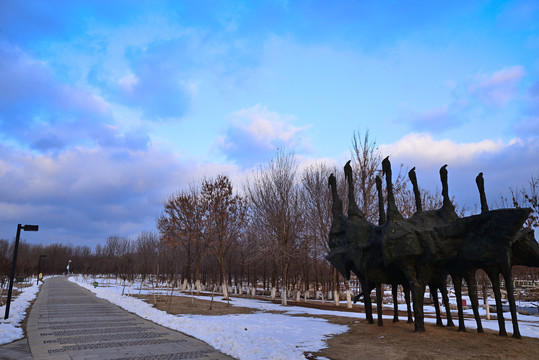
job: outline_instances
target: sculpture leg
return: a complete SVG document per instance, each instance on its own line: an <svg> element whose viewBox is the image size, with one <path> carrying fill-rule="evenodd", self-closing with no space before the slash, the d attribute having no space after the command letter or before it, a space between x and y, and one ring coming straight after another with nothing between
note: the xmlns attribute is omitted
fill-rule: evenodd
<svg viewBox="0 0 539 360"><path fill-rule="evenodd" d="M410 292L411 294L410 288L407 284L406 286L403 286L404 296L405 296L405 300L407 307L407 316L408 318L407 323L413 323L414 321L412 314L412 309L411 305Z"/></svg>
<svg viewBox="0 0 539 360"><path fill-rule="evenodd" d="M479 305L477 293L477 289L475 275L475 271L471 271L473 272L468 273L466 277L466 281L468 285L468 294L470 298L472 304L472 308L476 322L477 326L477 332L482 334L483 330L481 320L479 314Z"/></svg>
<svg viewBox="0 0 539 360"><path fill-rule="evenodd" d="M514 292L512 273L511 267L507 267L509 268L504 269L503 274L506 286L507 296L509 303L511 313L513 328L513 338L521 339L521 336L519 330L517 318L516 305L515 301Z"/></svg>
<svg viewBox="0 0 539 360"><path fill-rule="evenodd" d="M410 284L412 288L412 298L414 310L415 322L415 332L424 332L425 330L424 324L423 301L425 287L420 284L418 280L414 280Z"/></svg>
<svg viewBox="0 0 539 360"><path fill-rule="evenodd" d="M454 324L452 320L451 310L448 295L447 288L444 284L444 286L440 287L440 290L442 298L443 303L446 310L447 323L447 327L454 327Z"/></svg>
<svg viewBox="0 0 539 360"><path fill-rule="evenodd" d="M381 283L378 283L376 286L377 309L378 321L378 326L383 326L383 321L382 317L383 313L383 295L381 291Z"/></svg>
<svg viewBox="0 0 539 360"><path fill-rule="evenodd" d="M374 322L372 314L372 307L370 295L371 291L371 288L369 284L368 286L368 281L365 281L365 285L363 289L364 305L365 308L366 318L369 324L373 324Z"/></svg>
<svg viewBox="0 0 539 360"><path fill-rule="evenodd" d="M429 283L429 288L431 296L433 300L436 314L436 325L439 326L443 326L443 324L441 318L440 308L438 300L437 291L438 291L437 287L433 286Z"/></svg>
<svg viewBox="0 0 539 360"><path fill-rule="evenodd" d="M399 321L398 314L398 285L396 284L392 284L392 294L394 309L394 315L393 322L397 322Z"/></svg>
<svg viewBox="0 0 539 360"><path fill-rule="evenodd" d="M457 302L458 314L459 320L459 324L458 331L466 332L465 326L463 314L462 297L462 277L458 276L454 276L453 279L454 286Z"/></svg>
<svg viewBox="0 0 539 360"><path fill-rule="evenodd" d="M496 305L496 310L499 327L499 336L507 336L504 317L503 314L503 310L502 306L500 286L499 275L497 272L488 272L488 275L492 284Z"/></svg>

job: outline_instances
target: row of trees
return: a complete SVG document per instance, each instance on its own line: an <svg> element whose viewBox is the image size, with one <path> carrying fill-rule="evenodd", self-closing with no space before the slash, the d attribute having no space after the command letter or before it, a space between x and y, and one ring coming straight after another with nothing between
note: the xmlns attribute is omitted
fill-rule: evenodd
<svg viewBox="0 0 539 360"><path fill-rule="evenodd" d="M204 180L200 188L193 185L171 196L165 204L165 210L158 220L158 230L168 243L180 250L186 260L183 275L184 281L193 276L200 292L200 276L199 259L211 254L219 265L220 279L226 291L225 283L231 283L231 279L227 279L226 264L240 264L240 279L235 274L233 283L242 282L248 275L250 284L256 283L263 271L263 284L269 284L272 298L280 288L282 303L286 304L289 292L308 294L319 289L333 290L335 299L342 283L347 291L350 285L340 280L336 271L328 266L324 256L328 253L327 242L331 216L331 199L327 183L330 172L337 175L342 199L346 200L345 191L346 187L342 172L323 163L312 165L301 170L293 154L279 150L271 160L254 171L238 191L241 195L233 195L231 183L224 175ZM371 222L378 222L378 204L375 180L382 159L375 142L370 140L368 132L363 135L355 133L352 140L352 160L355 171L355 196L363 212ZM415 211L415 198L408 185L407 175L402 166L394 185L399 209L405 216L411 216ZM537 214L537 200L536 181L533 177L529 188L512 191L512 206L532 206ZM422 189L423 209L427 210L441 207L441 195ZM528 219L528 226L537 227L537 216ZM190 275L190 266L195 263L195 273ZM211 196L217 187L217 193L227 196ZM457 207L457 211L464 215L465 209Z"/></svg>
<svg viewBox="0 0 539 360"><path fill-rule="evenodd" d="M64 273L68 260L72 260L74 271L89 274L106 273L129 282L139 275L144 281L166 281L185 290L190 284L198 292L218 286L227 298L229 287L253 293L257 287L275 298L279 290L282 303L286 304L290 295L309 297L321 292L328 297L338 298L338 293L343 290L350 294L349 288L358 284L342 281L324 258L328 252L327 241L331 217L331 195L328 189L328 177L331 172L337 174L340 196L346 203L346 184L341 171L324 163L314 164L301 169L294 155L280 149L271 160L254 171L235 191L229 178L224 174L178 190L165 201L162 213L156 220L157 232L143 232L132 240L114 234L92 251L87 247L74 247L57 244L46 246L21 244L19 251L18 274L35 274L39 255L48 254L42 266L45 273ZM367 132L363 135L355 133L352 139L352 163L355 173L355 196L360 208L371 222L378 222L378 203L375 178L379 171L382 156ZM535 211L526 226L538 227L538 179L533 177L528 187L511 191L511 199L502 198L502 206L531 206ZM400 212L410 217L415 210L414 196L408 185L406 173L402 167L393 184ZM9 270L12 244L0 239L0 279L4 282ZM441 195L422 189L423 208L427 210L441 206ZM538 275L527 269L516 269L515 275ZM457 207L462 214L465 209Z"/></svg>

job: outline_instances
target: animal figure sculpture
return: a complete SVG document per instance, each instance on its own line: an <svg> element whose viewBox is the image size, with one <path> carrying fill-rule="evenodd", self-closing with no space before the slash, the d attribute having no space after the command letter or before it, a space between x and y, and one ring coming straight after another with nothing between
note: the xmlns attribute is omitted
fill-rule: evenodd
<svg viewBox="0 0 539 360"><path fill-rule="evenodd" d="M531 229L521 229L510 242L509 247L505 246L502 250L508 250L505 256L498 257L493 260L486 261L480 266L487 274L491 281L496 303L496 309L500 335L507 335L502 306L499 276L502 274L505 280L507 294L513 327L513 337L517 338L521 337L518 325L513 287L512 274L512 266L519 265L534 267L539 267L539 245L534 237L534 231ZM485 195L483 173L479 173L475 180L480 194L481 210L482 214L488 213L489 210Z"/></svg>
<svg viewBox="0 0 539 360"><path fill-rule="evenodd" d="M333 173L331 174L328 180L328 185L331 189L332 195L332 219L328 242L330 253L325 257L348 281L350 278L350 272L353 271L358 277L363 287L362 278L349 255L348 248L346 240L346 236L348 228L348 220L343 213L343 206L342 201L339 197L336 185L336 179Z"/></svg>
<svg viewBox="0 0 539 360"><path fill-rule="evenodd" d="M381 283L391 283L393 287L394 309L394 322L398 321L397 287L399 284L403 285L408 312L408 321L412 322L412 316L408 284L403 275L395 268L386 269L383 262L380 244L369 243L370 235L377 227L368 221L355 202L352 171L349 161L345 167L345 174L349 189L349 198L348 217L344 217L342 202L337 193L335 176L331 174L328 180L328 184L331 189L333 202L332 207L332 222L329 240L330 253L326 257L330 262L345 278L349 279L351 271L355 273L361 284L363 292L354 297L354 302L358 300L360 296L364 295L366 317L369 323L374 323L372 315L372 306L370 296L371 291L376 288L377 298L378 325L382 325L382 302ZM353 261L354 258L363 260ZM383 207L383 196L381 206Z"/></svg>
<svg viewBox="0 0 539 360"><path fill-rule="evenodd" d="M395 274L393 275L387 276L393 280L392 287L392 295L394 307L394 313L393 322L399 322L398 309L398 286L402 285L406 304L407 308L408 324L413 322L410 300L410 287L406 279L402 273L397 269L390 269L389 272ZM384 199L382 187L382 179L378 176L376 176L375 181L377 190L379 205L379 226L383 225L386 221L386 216L384 208Z"/></svg>
<svg viewBox="0 0 539 360"><path fill-rule="evenodd" d="M436 257L430 259L435 262L432 277L429 282L430 293L436 296L438 288L442 294L442 299L444 303L448 320L448 326L453 326L447 295L447 289L445 283L445 278L448 273L451 275L455 288L459 318L459 331L465 331L462 303L462 280L464 279L468 285L470 297L474 311L474 316L477 323L477 332L483 332L480 320L478 309L478 303L475 279L476 268L471 268L466 264L461 263L454 259L452 260L446 256L441 260ZM410 220L418 227L427 230L445 226L459 219L454 207L449 197L447 164L440 168L440 180L442 184L442 192L443 202L440 209L428 211L417 211ZM416 206L421 201L416 197L420 196L414 169L411 169L409 176L412 181L416 198ZM439 307L437 303L437 298L434 298L436 314L437 314L437 325L442 325ZM444 249L435 250L440 244L430 243L431 250L439 256L444 253ZM445 263L440 266L440 262Z"/></svg>
<svg viewBox="0 0 539 360"><path fill-rule="evenodd" d="M331 189L332 195L332 219L328 243L331 252L325 257L348 281L352 271L357 276L363 290L368 289L369 294L373 287L373 284L368 284L363 275L356 266L352 258L352 245L349 241L348 218L343 213L343 206L342 201L339 197L337 190L335 174L331 174L328 180L328 185ZM369 297L368 306L365 302L366 318L369 323L374 323L372 315L372 308ZM354 220L356 208L348 212ZM353 302L357 301L358 296L355 296Z"/></svg>
<svg viewBox="0 0 539 360"><path fill-rule="evenodd" d="M381 291L382 283L391 284L394 289L400 284L402 284L406 293L408 290L408 283L404 275L397 266L385 266L383 259L381 243L381 239L378 235L383 229L383 224L376 226L368 221L358 207L354 195L354 185L352 168L349 160L344 167L345 176L348 182L349 210L349 221L352 217L354 226L353 231L349 231L349 240L351 255L353 261L364 279L366 286L363 290L367 318L372 314L372 307L370 299L370 293L373 287L376 289L376 296L378 320L378 326L383 325L382 315L383 303L383 295ZM394 314L394 321L398 321L398 305L395 301ZM395 299L397 294L394 290L393 294ZM383 218L379 222L386 222Z"/></svg>
<svg viewBox="0 0 539 360"><path fill-rule="evenodd" d="M369 293L377 286L369 277L367 271L365 252L369 246L369 236L376 226L368 221L363 213L359 208L356 202L354 194L354 186L352 169L348 161L344 168L345 179L347 180L348 188L348 229L346 238L349 253L351 259L354 263L354 267L358 270L359 275L362 279L361 283L364 296L364 300L366 316L369 323L373 323L371 298ZM378 287L377 292L380 297L377 296L378 324L382 324L381 308L381 295ZM375 257L371 254L371 258Z"/></svg>
<svg viewBox="0 0 539 360"><path fill-rule="evenodd" d="M437 292L440 291L443 303L446 310L447 324L448 328L454 326L452 319L451 312L447 290L447 280L448 272L444 269L435 269L432 278L428 280L428 284L431 296L432 296L435 308L436 316L436 325L441 326L443 325L441 317L440 307L438 301ZM415 200L416 208L415 216L416 220L420 217L432 217L435 219L445 219L437 215L441 211L448 211L443 207L439 211L427 212L423 211L420 193L414 167L408 172L409 178L412 183ZM440 169L442 185L447 178L445 172L446 165ZM451 213L447 214L451 217L453 217Z"/></svg>
<svg viewBox="0 0 539 360"><path fill-rule="evenodd" d="M531 209L502 209L490 211L483 214L460 218L454 214L454 209L449 199L447 188L447 173L444 165L440 172L443 185L442 193L444 200L442 207L438 212L439 218L434 223L430 217L423 218L424 222L410 219L408 226L394 210L393 233L387 234L383 241L386 264L390 261L397 262L415 286L412 295L414 302L415 331L424 331L422 304L425 283L437 268L446 269L458 279L454 282L458 297L460 281L458 275L463 274L467 277L472 303L477 303L474 274L476 269L492 266L507 268L510 243L529 215ZM390 203L389 193L391 177L388 175L388 209L396 209L396 205ZM390 176L390 164L387 158L383 161L383 168ZM478 331L482 331L478 310L473 313L478 324ZM459 329L464 323L459 313Z"/></svg>
<svg viewBox="0 0 539 360"><path fill-rule="evenodd" d="M386 177L387 195L387 212L385 223L382 216L378 226L369 222L358 207L354 199L352 171L349 162L345 165L345 176L348 181L349 203L347 218L342 211L342 202L338 197L334 175L330 175L329 182L333 195L332 224L328 239L330 250L327 259L348 279L352 270L357 275L365 292L365 306L367 317L372 324L372 311L369 292L376 286L379 322L381 326L381 304L380 283L410 285L412 292L415 332L424 331L423 298L427 283L433 295L441 291L448 318L448 326L453 325L447 299L445 280L449 271L454 281L458 302L461 298L460 287L463 276L467 281L479 331L482 331L478 310L474 275L476 269L480 268L497 275L502 273L506 279L511 279L511 264L518 262L536 264L537 259L526 254L526 248L537 246L532 233L519 231L532 209L502 209L490 211L486 208L481 214L461 218L457 216L448 194L446 164L440 170L442 185L443 205L439 210L423 211L414 170L410 175L416 198L416 213L407 220L399 213L394 197L390 163L387 157L382 163L383 173ZM459 329L465 330L461 306L459 312ZM513 319L514 337L520 337L515 315ZM512 293L512 280L508 280L507 291ZM441 317L437 308L437 323L441 325ZM384 201L379 192L379 202Z"/></svg>
<svg viewBox="0 0 539 360"><path fill-rule="evenodd" d="M382 247L385 266L395 266L399 268L409 282L411 287L414 316L414 321L415 331L419 332L424 331L424 321L423 306L425 287L427 279L431 277L432 271L429 269L431 265L428 261L428 251L421 242L421 238L417 232L416 225L412 222L406 221L397 208L393 191L392 176L391 166L388 157L382 161L382 172L386 177L387 199L387 221L384 225L384 229L380 233L382 240Z"/></svg>

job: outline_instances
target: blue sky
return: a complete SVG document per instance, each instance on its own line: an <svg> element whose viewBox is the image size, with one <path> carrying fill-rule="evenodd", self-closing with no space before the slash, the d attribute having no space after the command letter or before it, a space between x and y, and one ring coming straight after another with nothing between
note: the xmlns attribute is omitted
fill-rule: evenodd
<svg viewBox="0 0 539 360"><path fill-rule="evenodd" d="M474 180L480 170L485 174L487 198L492 203L539 172L539 3L532 1L480 1L449 5L447 1L416 2L312 1L93 1L0 1L0 237L12 239L18 223L40 223L40 232L24 236L33 243L61 242L94 246L113 234L134 236L143 230L152 230L164 200L181 186L224 172L240 185L252 168L267 161L281 145L294 151L303 164L324 160L341 167L348 160L353 132L367 130L394 165L416 166L420 186L434 191L438 185L438 168L447 162L451 193L459 204L471 207L478 202Z"/></svg>

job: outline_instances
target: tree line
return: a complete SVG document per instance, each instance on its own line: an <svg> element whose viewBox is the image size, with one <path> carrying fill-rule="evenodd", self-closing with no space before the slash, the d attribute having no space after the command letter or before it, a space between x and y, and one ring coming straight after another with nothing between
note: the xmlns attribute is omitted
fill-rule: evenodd
<svg viewBox="0 0 539 360"><path fill-rule="evenodd" d="M16 273L25 276L36 274L39 255L46 254L41 267L43 273L65 273L67 263L71 259L73 271L84 274L109 274L124 281L133 281L136 277L144 282L165 282L184 291L189 288L198 293L206 290L222 292L226 299L230 292L256 294L264 293L275 299L278 295L284 305L291 299L317 297L331 298L336 301L343 291L350 300L351 290L360 285L354 280L349 283L341 278L325 259L328 249L327 241L331 220L331 196L328 186L328 177L332 172L337 176L338 188L346 213L346 182L340 170L322 162L300 168L300 164L293 153L280 149L269 162L257 167L236 190L227 175L221 174L180 189L164 202L162 213L156 218L156 231L142 232L134 239L112 234L92 251L89 247L54 244L45 246L20 243ZM382 156L367 130L364 134L354 133L351 146L351 163L355 173L355 196L361 209L370 222L378 223L378 202L375 177L380 171ZM534 210L525 226L535 228L539 226L538 177L532 177L528 185L519 189L511 189L509 198L501 197L501 206L530 207ZM415 199L408 182L403 165L394 183L394 191L399 211L405 216L411 216L415 210ZM0 239L0 284L4 289L10 271L13 242ZM439 208L442 202L440 193L422 189L422 205L425 210ZM538 277L537 269L515 269L514 275ZM463 215L467 210L456 205L458 213Z"/></svg>

